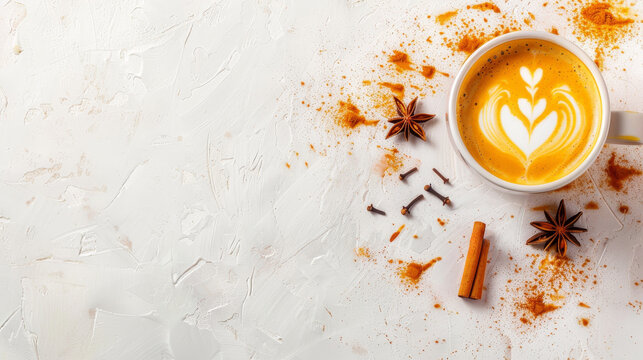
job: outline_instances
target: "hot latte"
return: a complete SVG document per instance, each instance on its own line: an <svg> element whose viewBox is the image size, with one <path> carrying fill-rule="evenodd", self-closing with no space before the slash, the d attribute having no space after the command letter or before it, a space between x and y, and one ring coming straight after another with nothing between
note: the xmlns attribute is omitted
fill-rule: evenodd
<svg viewBox="0 0 643 360"><path fill-rule="evenodd" d="M457 123L462 139L468 150L478 163L493 175L512 183L533 185L548 183L566 176L579 166L589 154L596 143L601 123L601 99L598 87L590 71L583 62L568 50L548 41L527 39L507 42L492 49L475 63L466 76L458 94L457 105Z"/></svg>

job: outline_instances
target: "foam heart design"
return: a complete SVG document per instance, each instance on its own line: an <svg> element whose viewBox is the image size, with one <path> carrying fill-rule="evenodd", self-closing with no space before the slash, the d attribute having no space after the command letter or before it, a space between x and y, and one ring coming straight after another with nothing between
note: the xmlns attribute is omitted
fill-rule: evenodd
<svg viewBox="0 0 643 360"><path fill-rule="evenodd" d="M529 120L529 121L533 126L534 121L542 115L546 108L546 101L543 97L537 101L535 105L532 105L528 100L524 98L520 98L518 101L518 106L523 115Z"/></svg>
<svg viewBox="0 0 643 360"><path fill-rule="evenodd" d="M524 154L528 159L532 152L539 148L552 134L556 127L558 119L557 113L553 111L535 126L531 134L520 119L513 114L506 104L501 108L500 115L500 122L507 136Z"/></svg>
<svg viewBox="0 0 643 360"><path fill-rule="evenodd" d="M529 87L533 88L539 83L542 78L543 74L543 70L540 68L536 69L533 74L532 74L528 68L524 66L520 68L520 74L522 78L529 86Z"/></svg>

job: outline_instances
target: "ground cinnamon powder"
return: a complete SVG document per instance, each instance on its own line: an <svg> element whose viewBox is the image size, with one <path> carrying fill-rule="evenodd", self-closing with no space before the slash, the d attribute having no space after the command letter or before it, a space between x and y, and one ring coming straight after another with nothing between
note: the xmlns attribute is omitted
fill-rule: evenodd
<svg viewBox="0 0 643 360"><path fill-rule="evenodd" d="M485 42L485 40L469 34L462 37L458 43L457 50L470 54L472 53Z"/></svg>
<svg viewBox="0 0 643 360"><path fill-rule="evenodd" d="M412 70L412 63L409 56L405 53L401 51L394 50L392 55L389 56L388 62L393 63L396 67L399 72L402 72L406 70Z"/></svg>
<svg viewBox="0 0 643 360"><path fill-rule="evenodd" d="M383 82L379 82L378 85L388 88L399 98L404 98L404 95L405 89L404 85L397 83Z"/></svg>
<svg viewBox="0 0 643 360"><path fill-rule="evenodd" d="M584 208L590 210L592 210L599 209L599 205L594 201L589 201L591 202L586 203Z"/></svg>
<svg viewBox="0 0 643 360"><path fill-rule="evenodd" d="M607 175L607 181L609 186L613 189L617 191L622 191L624 187L624 183L630 178L634 176L638 176L642 174L641 170L637 168L627 165L623 157L617 158L616 152L612 152L612 153L605 170ZM627 193L626 191L623 192Z"/></svg>
<svg viewBox="0 0 643 360"><path fill-rule="evenodd" d="M374 125L379 122L376 120L367 120L361 113L360 109L357 108L350 100L344 101L339 101L336 121L339 125L345 128L352 129L362 125Z"/></svg>
<svg viewBox="0 0 643 360"><path fill-rule="evenodd" d="M379 161L375 167L375 171L382 177L394 174L404 167L404 159L405 155L401 154L397 149L393 148L391 149L385 149L385 154L381 157Z"/></svg>
<svg viewBox="0 0 643 360"><path fill-rule="evenodd" d="M358 257L361 257L370 258L371 256L370 250L367 248L361 247L356 249L355 248L355 252Z"/></svg>
<svg viewBox="0 0 643 360"><path fill-rule="evenodd" d="M413 262L409 263L404 267L402 267L399 273L402 281L409 282L415 284L417 284L423 273L437 262L443 259L440 257L436 257L425 264L421 264Z"/></svg>
<svg viewBox="0 0 643 360"><path fill-rule="evenodd" d="M618 7L605 2L594 1L590 3L582 5L577 11L577 13L573 20L575 27L573 33L581 38L581 40L588 40L596 43L595 52L595 61L599 67L602 67L606 52L612 51L618 47L619 40L626 36L631 36L633 33L631 24L635 21L628 17L629 9L625 7Z"/></svg>
<svg viewBox="0 0 643 360"><path fill-rule="evenodd" d="M450 11L436 16L436 20L440 25L444 25L447 22L452 18L458 14L458 11L456 10L454 11Z"/></svg>
<svg viewBox="0 0 643 360"><path fill-rule="evenodd" d="M575 261L566 257L545 255L544 257L538 254L527 255L527 259L531 258L531 262L520 261L520 267L517 263L514 270L516 273L529 272L527 280L521 281L509 281L506 289L509 294L515 294L515 309L514 316L524 324L531 324L544 314L554 311L562 306L567 295L574 291L577 296L581 295L579 291L588 286L596 285L596 275L592 273L593 269L590 258L586 258L581 262L580 258Z"/></svg>
<svg viewBox="0 0 643 360"><path fill-rule="evenodd" d="M496 13L500 13L500 9L494 4L490 2L485 2L483 3L482 3L474 5L471 6L472 9L483 10L481 11L491 10Z"/></svg>
<svg viewBox="0 0 643 360"><path fill-rule="evenodd" d="M391 236L389 241L392 242L397 238L403 229L404 229L405 225L404 224L400 226L397 231L394 232Z"/></svg>
<svg viewBox="0 0 643 360"><path fill-rule="evenodd" d="M426 65L428 66L422 66L422 70L421 73L425 78L429 79L433 78L436 72L436 68L434 66L430 66Z"/></svg>
<svg viewBox="0 0 643 360"><path fill-rule="evenodd" d="M597 25L608 25L608 26L629 24L633 22L633 19L625 18L620 18L616 16L612 13L613 9L611 4L606 3L595 2L581 9L581 14L583 18Z"/></svg>
<svg viewBox="0 0 643 360"><path fill-rule="evenodd" d="M550 312L559 308L559 306L554 305L545 303L544 298L544 293L541 292L533 296L528 296L523 303L520 304L521 308L526 309L533 317L539 316L545 313ZM521 320L524 323L530 321L523 317Z"/></svg>

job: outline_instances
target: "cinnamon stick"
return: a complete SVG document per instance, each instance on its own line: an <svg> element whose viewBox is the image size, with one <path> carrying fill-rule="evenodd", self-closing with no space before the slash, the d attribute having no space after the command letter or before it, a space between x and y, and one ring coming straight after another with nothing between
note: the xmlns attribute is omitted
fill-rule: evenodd
<svg viewBox="0 0 643 360"><path fill-rule="evenodd" d="M486 227L484 223L475 221L469 245L467 256L465 260L465 265L459 290L458 296L467 298L471 296L471 294L479 261L483 243L484 232Z"/></svg>
<svg viewBox="0 0 643 360"><path fill-rule="evenodd" d="M482 296L485 274L488 253L490 246L490 240L484 239L478 264L474 282L470 297L472 299L480 299Z"/></svg>

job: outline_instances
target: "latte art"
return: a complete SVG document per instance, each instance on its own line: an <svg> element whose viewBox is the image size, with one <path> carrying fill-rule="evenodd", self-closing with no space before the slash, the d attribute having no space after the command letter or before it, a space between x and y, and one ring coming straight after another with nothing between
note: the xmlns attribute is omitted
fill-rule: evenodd
<svg viewBox="0 0 643 360"><path fill-rule="evenodd" d="M549 182L565 176L576 168L590 152L596 140L595 133L599 127L600 99L596 85L589 71L583 63L567 50L551 43L539 40L515 40L490 51L474 68L466 78L460 91L457 116L459 129L466 146L476 160L491 173L508 181L521 184L536 184Z"/></svg>
<svg viewBox="0 0 643 360"><path fill-rule="evenodd" d="M518 116L514 115L508 104L512 97L510 91L498 85L491 89L489 99L482 108L479 114L479 125L487 139L500 149L506 152L513 152L512 144L517 146L522 153L522 160L525 165L535 149L541 152L551 151L563 146L567 146L579 133L580 109L570 90L569 86L565 85L552 89L551 94L554 103L548 104L547 99L535 97L539 88L535 87L542 78L543 70L539 67L533 73L524 65L520 70L520 76L525 83L525 89L530 98L518 98L516 102L519 110ZM549 139L551 139L546 146L542 146ZM557 126L559 122L559 112L561 125ZM565 126L567 122L570 126Z"/></svg>

